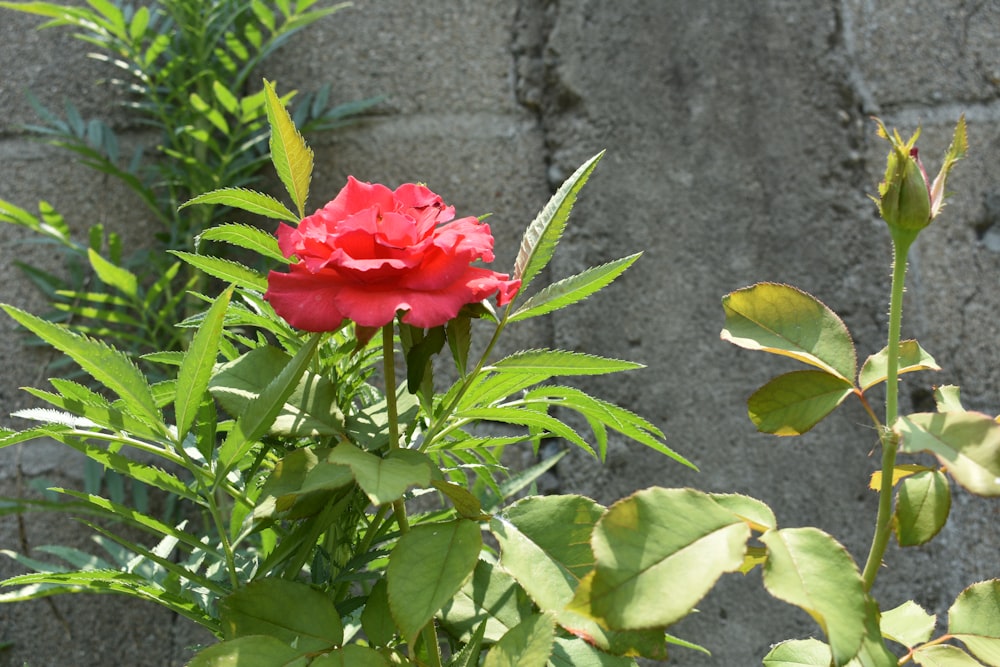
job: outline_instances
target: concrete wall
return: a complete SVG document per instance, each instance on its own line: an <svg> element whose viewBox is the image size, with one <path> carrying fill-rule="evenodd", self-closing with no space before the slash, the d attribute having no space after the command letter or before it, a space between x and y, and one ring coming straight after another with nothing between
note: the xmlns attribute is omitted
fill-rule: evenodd
<svg viewBox="0 0 1000 667"><path fill-rule="evenodd" d="M1000 165L995 158L1000 140L1000 1L686 0L356 0L355 6L308 30L264 69L284 89L331 81L342 100L387 94L371 122L313 141L319 159L312 202L333 196L348 173L382 182L424 181L466 213L492 212L501 266L510 265L520 233L562 178L601 148L609 152L584 192L552 270L556 277L642 249L644 258L608 292L523 333L522 340L643 361L646 371L588 386L662 425L671 445L702 467L696 475L631 443L614 442L606 466L573 455L557 468L560 489L589 494L607 503L645 485L683 485L753 494L772 505L782 526L817 525L832 533L863 561L873 523L876 496L866 488L877 440L861 410L849 404L803 439L777 439L756 434L745 414L745 398L785 363L720 343L721 295L757 280L788 281L818 296L847 320L863 358L883 346L889 269L889 239L866 193L873 192L884 167L885 144L874 139L873 113L907 134L920 123L928 169L935 171L959 113L967 113L972 150L952 179L958 195L917 245L903 325L947 370L904 382L904 408L930 383L961 383L968 406L994 413L1000 410L1000 374L994 337L1000 272ZM22 91L29 88L49 105L69 96L90 113L110 114L125 130L128 122L98 80L105 74L65 32L32 33L33 20L0 13L0 196L28 208L44 197L81 225L99 218L122 229L142 229L126 196L52 149L32 143L19 126L33 118ZM63 625L46 602L0 607L0 639L16 643L0 656L1 665L176 664L192 639L185 624L141 605L99 598L55 599ZM942 614L965 584L997 575L998 505L958 493L948 527L929 547L890 552L876 592L886 608L912 597ZM765 596L757 574L728 576L676 633L709 646L714 657L676 651L675 665L757 665L773 641L819 634L810 618ZM8 321L0 322L1 414L26 404L16 386L39 384L44 357L20 346ZM0 456L0 493L11 494L37 476L57 480L79 474L58 451L31 446ZM42 304L8 264L14 256L45 265L53 259L45 247L19 244L27 235L0 227L0 301L38 310ZM63 522L31 518L27 543L85 539L86 532ZM18 526L10 518L0 520L0 547L19 543ZM99 640L110 627L118 646ZM15 571L0 561L0 576Z"/></svg>

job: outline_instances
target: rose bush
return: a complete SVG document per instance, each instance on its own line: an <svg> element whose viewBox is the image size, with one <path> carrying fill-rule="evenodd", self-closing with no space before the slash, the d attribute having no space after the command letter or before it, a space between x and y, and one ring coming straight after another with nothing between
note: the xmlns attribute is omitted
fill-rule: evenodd
<svg viewBox="0 0 1000 667"><path fill-rule="evenodd" d="M443 202L442 198L423 185L403 184L394 191L383 185L361 182L350 176L346 185L332 201L295 227L281 223L277 233L279 246L286 257L296 259L286 272L270 271L266 298L281 317L299 329L317 332L336 330L346 317L365 328L378 328L391 322L399 311L404 311L403 322L422 328L439 327L455 317L463 305L480 302L496 293L501 306L510 301L520 286L520 281L471 263L493 260L493 239L489 226L470 216L454 220L455 210Z"/></svg>

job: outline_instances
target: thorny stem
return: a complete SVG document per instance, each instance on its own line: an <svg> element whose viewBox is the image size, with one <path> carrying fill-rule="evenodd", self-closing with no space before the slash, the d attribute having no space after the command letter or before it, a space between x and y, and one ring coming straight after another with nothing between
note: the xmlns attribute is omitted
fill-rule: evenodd
<svg viewBox="0 0 1000 667"><path fill-rule="evenodd" d="M399 447L399 436L398 413L396 399L396 385L393 336L394 328L391 322L382 328L384 377L389 435L389 449L391 450ZM406 514L404 502L401 498L392 503L394 515L402 533L408 532L409 526Z"/></svg>
<svg viewBox="0 0 1000 667"><path fill-rule="evenodd" d="M898 415L898 378L902 307L908 250L915 238L893 233L894 258L891 290L887 350L886 396L885 422L881 430L882 462L882 474L879 492L879 502L874 536L862 576L864 588L867 592L872 588L888 544L891 530L893 474L898 443L898 437L892 429Z"/></svg>

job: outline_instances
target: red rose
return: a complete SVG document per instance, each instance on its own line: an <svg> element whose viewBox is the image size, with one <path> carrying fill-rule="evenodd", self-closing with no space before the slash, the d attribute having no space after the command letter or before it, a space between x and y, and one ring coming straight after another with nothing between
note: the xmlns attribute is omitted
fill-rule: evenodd
<svg viewBox="0 0 1000 667"><path fill-rule="evenodd" d="M454 220L454 207L446 206L441 198L424 186L406 183L393 191L383 185L360 182L349 176L347 184L331 202L293 227L281 223L277 232L279 246L286 257L297 257L287 273L271 271L265 296L280 316L297 328L313 332L336 330L345 317L364 327L375 328L390 323L398 311L406 311L402 320L421 329L439 326L455 317L463 305L479 302L496 293L501 306L512 300L521 282L487 269L471 266L472 261L493 261L493 239L488 226L471 217Z"/></svg>

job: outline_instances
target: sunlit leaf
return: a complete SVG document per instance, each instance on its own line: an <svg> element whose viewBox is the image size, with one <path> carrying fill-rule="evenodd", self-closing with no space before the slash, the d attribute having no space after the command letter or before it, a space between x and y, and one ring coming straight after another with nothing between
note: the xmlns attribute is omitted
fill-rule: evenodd
<svg viewBox="0 0 1000 667"><path fill-rule="evenodd" d="M127 296L136 298L138 289L138 278L134 273L107 260L91 248L88 248L88 258L93 269L102 282L117 289Z"/></svg>
<svg viewBox="0 0 1000 667"><path fill-rule="evenodd" d="M337 404L337 389L326 377L305 371L294 389L282 405L268 429L270 433L294 437L312 437L344 433L344 417ZM208 385L212 394L231 415L238 416L244 412L251 401L256 399L260 394L290 361L291 357L274 347L267 346L257 348L238 358L219 367Z"/></svg>
<svg viewBox="0 0 1000 667"><path fill-rule="evenodd" d="M928 646L918 647L913 654L913 662L921 667L984 667L983 664L973 658L964 651L956 646L945 644L937 644Z"/></svg>
<svg viewBox="0 0 1000 667"><path fill-rule="evenodd" d="M715 502L748 523L753 530L760 532L776 528L777 523L773 511L763 502L751 497L739 494L720 494L712 493L711 497Z"/></svg>
<svg viewBox="0 0 1000 667"><path fill-rule="evenodd" d="M504 358L487 367L487 370L508 373L521 373L537 375L542 379L555 376L603 374L643 368L641 364L633 362L607 358L588 354L558 350L539 349L518 352Z"/></svg>
<svg viewBox="0 0 1000 667"><path fill-rule="evenodd" d="M472 576L443 608L440 615L442 624L454 635L464 641L468 640L478 628L482 629L484 639L491 642L496 641L532 613L532 602L506 570L480 559L476 565Z"/></svg>
<svg viewBox="0 0 1000 667"><path fill-rule="evenodd" d="M603 156L603 152L593 157L578 168L561 186L526 230L521 242L519 252L515 260L512 277L522 281L521 290L525 290L535 277L547 266L564 231L572 208L578 194Z"/></svg>
<svg viewBox="0 0 1000 667"><path fill-rule="evenodd" d="M759 431L782 436L799 435L808 431L840 405L854 390L853 385L841 378L824 371L802 370L783 374L771 380L753 394L748 400L748 415Z"/></svg>
<svg viewBox="0 0 1000 667"><path fill-rule="evenodd" d="M173 250L169 252L198 269L211 276L228 283L233 283L241 287L261 292L265 292L267 288L267 280L263 275L237 262L216 257L192 253L184 251Z"/></svg>
<svg viewBox="0 0 1000 667"><path fill-rule="evenodd" d="M722 299L727 321L720 338L747 349L760 350L791 357L838 376L852 385L856 367L856 352L849 332L841 319L830 309L814 297L791 286L774 283L759 283L731 293Z"/></svg>
<svg viewBox="0 0 1000 667"><path fill-rule="evenodd" d="M434 465L428 456L415 450L405 449L392 449L386 456L382 457L366 452L347 442L343 442L333 449L328 458L329 462L350 467L359 485L373 503L377 505L398 500L408 488L415 486L423 488L429 486Z"/></svg>
<svg viewBox="0 0 1000 667"><path fill-rule="evenodd" d="M948 631L963 643L975 657L991 667L1000 667L1000 579L993 579L972 585L963 591L949 610Z"/></svg>
<svg viewBox="0 0 1000 667"><path fill-rule="evenodd" d="M951 505L951 494L947 477L940 470L930 470L917 473L902 480L898 488L894 514L893 528L899 544L903 546L914 546L926 543L939 533L947 521Z"/></svg>
<svg viewBox="0 0 1000 667"><path fill-rule="evenodd" d="M774 597L799 607L809 613L825 632L832 652L833 664L839 667L848 663L859 651L866 634L865 622L866 602L860 574L854 562L845 549L830 536L815 528L807 527L768 531L759 538L768 547L768 558L763 571L764 586Z"/></svg>
<svg viewBox="0 0 1000 667"><path fill-rule="evenodd" d="M97 381L121 397L130 411L143 418L151 425L162 424L162 418L145 377L125 354L101 342L74 333L63 327L10 306L1 306L11 317L34 333L40 338L68 356Z"/></svg>
<svg viewBox="0 0 1000 667"><path fill-rule="evenodd" d="M621 259L588 269L581 273L555 282L545 287L525 301L509 318L507 322L514 322L549 313L583 300L607 286L626 270L640 257L640 252Z"/></svg>
<svg viewBox="0 0 1000 667"><path fill-rule="evenodd" d="M306 144L276 92L273 83L265 80L264 85L266 97L266 109L271 132L270 145L272 161L281 180L296 206L300 217L305 217L304 208L308 195L313 166L313 152Z"/></svg>
<svg viewBox="0 0 1000 667"><path fill-rule="evenodd" d="M526 667L530 665L544 665L551 653L555 629L554 619L551 614L536 614L525 619L502 637L487 653L483 667Z"/></svg>
<svg viewBox="0 0 1000 667"><path fill-rule="evenodd" d="M830 648L827 644L815 639L806 639L804 640L793 640L782 642L772 647L771 651L764 657L763 662L764 667L829 667L832 659Z"/></svg>
<svg viewBox="0 0 1000 667"><path fill-rule="evenodd" d="M920 413L900 418L893 427L901 435L900 450L909 453L930 452L961 486L973 493L986 496L1000 496L1000 424L986 415L973 412L948 412L944 413Z"/></svg>
<svg viewBox="0 0 1000 667"><path fill-rule="evenodd" d="M901 341L899 348L899 359L898 374L924 370L941 370L931 355L924 350L915 340ZM864 363L859 374L859 385L862 391L866 391L871 387L886 380L888 357L888 348L884 348L879 352L870 356Z"/></svg>
<svg viewBox="0 0 1000 667"><path fill-rule="evenodd" d="M274 667L278 664L282 667L306 667L309 663L308 657L302 656L301 652L275 637L264 635L254 635L220 642L202 650L188 663L186 667Z"/></svg>
<svg viewBox="0 0 1000 667"><path fill-rule="evenodd" d="M178 372L175 410L178 441L182 441L192 426L206 392L218 354L218 346L222 333L225 314L234 288L229 286L213 303L190 343Z"/></svg>
<svg viewBox="0 0 1000 667"><path fill-rule="evenodd" d="M349 644L343 647L333 650L317 657L309 663L310 667L390 667L390 663L378 652L370 648L356 644Z"/></svg>
<svg viewBox="0 0 1000 667"><path fill-rule="evenodd" d="M331 599L323 593L303 583L273 578L264 578L253 581L237 590L220 602L221 624L225 639L231 639L253 635L267 635L275 637L296 648L299 655L330 648L343 642L343 628L339 614Z"/></svg>
<svg viewBox="0 0 1000 667"><path fill-rule="evenodd" d="M276 199L268 195L247 189L234 187L227 187L199 195L185 202L180 208L200 204L218 204L247 211L251 213L296 224L300 221L300 217L288 209Z"/></svg>
<svg viewBox="0 0 1000 667"><path fill-rule="evenodd" d="M933 469L925 466L914 464L901 464L893 467L892 484L893 488L901 479L920 472L928 471ZM882 477L882 471L879 470L872 473L870 478L869 487L871 490L878 491L881 489Z"/></svg>
<svg viewBox="0 0 1000 667"><path fill-rule="evenodd" d="M744 521L703 493L689 489L649 488L613 504L596 525L592 540L596 563L592 577L578 589L570 608L592 617L611 628L624 629L662 628L686 616L723 573L737 571L742 564L750 529Z"/></svg>
<svg viewBox="0 0 1000 667"><path fill-rule="evenodd" d="M198 241L220 241L256 252L266 258L282 262L287 262L286 258L282 255L275 236L250 225L234 223L228 223L208 228L198 236Z"/></svg>
<svg viewBox="0 0 1000 667"><path fill-rule="evenodd" d="M403 534L390 554L387 574L389 605L398 628L406 641L412 643L421 630L444 605L456 595L475 568L482 542L479 524L471 520L459 519L451 522L419 524Z"/></svg>
<svg viewBox="0 0 1000 667"><path fill-rule="evenodd" d="M960 387L953 385L943 385L934 388L934 395L937 412L961 412L965 411L960 398Z"/></svg>
<svg viewBox="0 0 1000 667"><path fill-rule="evenodd" d="M880 622L882 634L888 639L899 643L909 648L927 642L930 638L936 623L936 616L928 612L911 600L882 613Z"/></svg>

